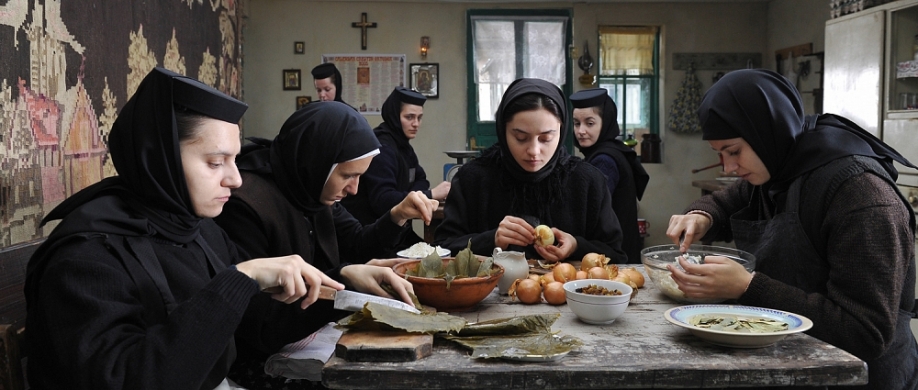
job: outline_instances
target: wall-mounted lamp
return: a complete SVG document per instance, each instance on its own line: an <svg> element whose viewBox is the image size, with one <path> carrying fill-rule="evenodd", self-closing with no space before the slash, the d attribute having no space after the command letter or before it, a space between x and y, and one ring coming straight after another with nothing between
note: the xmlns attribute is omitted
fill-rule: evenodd
<svg viewBox="0 0 918 390"><path fill-rule="evenodd" d="M430 38L427 36L422 36L421 39L420 47L420 51L421 57L422 57L426 58L430 44Z"/></svg>

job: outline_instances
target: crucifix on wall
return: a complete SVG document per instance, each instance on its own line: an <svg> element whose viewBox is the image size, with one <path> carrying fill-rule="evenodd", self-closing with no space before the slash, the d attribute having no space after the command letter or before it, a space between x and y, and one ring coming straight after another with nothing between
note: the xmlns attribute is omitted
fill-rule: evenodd
<svg viewBox="0 0 918 390"><path fill-rule="evenodd" d="M361 14L361 22L352 22L352 27L361 29L361 46L362 50L367 50L367 28L377 28L377 22L368 22L367 12L366 14L365 12Z"/></svg>

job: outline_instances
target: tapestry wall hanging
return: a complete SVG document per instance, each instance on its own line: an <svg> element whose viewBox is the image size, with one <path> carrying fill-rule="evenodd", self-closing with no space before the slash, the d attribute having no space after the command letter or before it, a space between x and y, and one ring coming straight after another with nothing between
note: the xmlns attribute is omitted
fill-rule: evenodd
<svg viewBox="0 0 918 390"><path fill-rule="evenodd" d="M244 1L228 0L117 1L104 0L0 0L0 248L44 238L57 223L51 223L40 229L39 223L47 213L66 198L105 177L116 174L107 152L108 133L119 111L149 71L156 65L194 78L240 99L242 73L240 48Z"/></svg>
<svg viewBox="0 0 918 390"><path fill-rule="evenodd" d="M372 55L350 54L328 54L322 56L322 63L334 63L342 75L342 99L349 104L357 108L359 112L367 114L380 114L382 104L396 86L405 86L406 80L406 56L402 54L376 54Z"/></svg>

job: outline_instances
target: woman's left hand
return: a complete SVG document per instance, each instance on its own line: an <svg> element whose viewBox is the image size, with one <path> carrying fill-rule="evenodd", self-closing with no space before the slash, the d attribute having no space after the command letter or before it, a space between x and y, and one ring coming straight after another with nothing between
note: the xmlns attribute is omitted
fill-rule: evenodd
<svg viewBox="0 0 918 390"><path fill-rule="evenodd" d="M398 299L413 306L409 293L414 293L412 284L403 278L399 276L390 268L373 265L358 264L344 266L341 270L341 275L345 280L346 284L350 285L357 291L361 292L389 298ZM400 297L393 297L381 287L382 284L387 284L391 286Z"/></svg>
<svg viewBox="0 0 918 390"><path fill-rule="evenodd" d="M701 299L737 299L744 293L752 279L753 275L740 264L726 257L720 256L705 256L703 264L696 264L685 261L681 255L678 259L679 264L685 271L680 270L672 265L666 265L672 274L673 279L688 298Z"/></svg>
<svg viewBox="0 0 918 390"><path fill-rule="evenodd" d="M555 263L567 259L577 248L577 241L572 235L560 230L560 229L553 227L551 228L555 238L555 245L543 246L537 245L533 245L535 249L547 263Z"/></svg>

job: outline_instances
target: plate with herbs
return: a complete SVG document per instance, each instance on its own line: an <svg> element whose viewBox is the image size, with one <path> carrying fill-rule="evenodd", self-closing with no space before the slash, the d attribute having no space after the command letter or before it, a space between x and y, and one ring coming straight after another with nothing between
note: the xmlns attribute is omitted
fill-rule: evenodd
<svg viewBox="0 0 918 390"><path fill-rule="evenodd" d="M788 335L805 331L811 328L813 324L811 320L801 315L774 309L739 305L707 304L703 305L691 305L672 308L664 312L664 318L672 324L688 329L692 334L709 343L721 346L740 348L757 348L769 346L783 339Z"/></svg>

